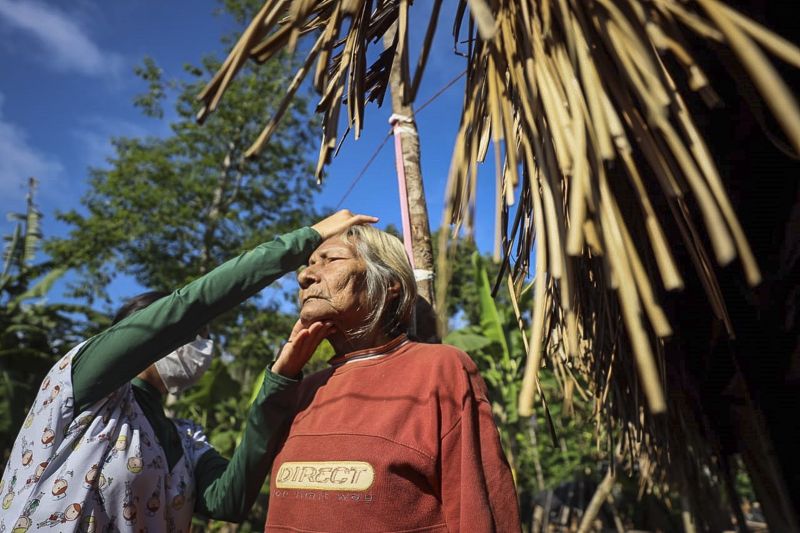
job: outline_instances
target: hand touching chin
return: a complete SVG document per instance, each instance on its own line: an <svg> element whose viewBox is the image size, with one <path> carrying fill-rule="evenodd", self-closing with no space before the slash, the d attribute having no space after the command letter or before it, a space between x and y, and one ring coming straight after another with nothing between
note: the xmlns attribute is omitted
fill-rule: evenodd
<svg viewBox="0 0 800 533"><path fill-rule="evenodd" d="M336 315L336 310L332 307L328 301L321 298L312 298L305 301L301 309L299 318L303 325L307 327L314 323L334 319Z"/></svg>

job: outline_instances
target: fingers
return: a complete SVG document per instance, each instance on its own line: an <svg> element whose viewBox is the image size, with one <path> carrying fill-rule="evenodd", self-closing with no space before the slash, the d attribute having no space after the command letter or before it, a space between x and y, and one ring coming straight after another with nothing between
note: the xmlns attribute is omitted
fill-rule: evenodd
<svg viewBox="0 0 800 533"><path fill-rule="evenodd" d="M290 377L297 376L319 345L335 328L331 322L316 322L305 328L299 320L294 327L289 340L282 350L272 369L273 372Z"/></svg>
<svg viewBox="0 0 800 533"><path fill-rule="evenodd" d="M359 215L354 215L350 222L348 226L372 223L375 223L379 221L379 218L371 215L357 214Z"/></svg>
<svg viewBox="0 0 800 533"><path fill-rule="evenodd" d="M379 218L369 215L359 214L355 214L346 209L337 212L312 226L324 239L331 237L348 229L353 225L373 223L377 222Z"/></svg>
<svg viewBox="0 0 800 533"><path fill-rule="evenodd" d="M297 335L304 329L304 325L302 324L301 320L298 319L294 325L291 332L289 336L289 340L290 342L294 340Z"/></svg>
<svg viewBox="0 0 800 533"><path fill-rule="evenodd" d="M322 323L318 322L313 324L308 330L308 336L303 348L308 358L310 358L319 345L333 330L333 324L329 322Z"/></svg>
<svg viewBox="0 0 800 533"><path fill-rule="evenodd" d="M311 357L316 349L325 337L329 334L332 327L331 323L316 322L299 333L293 342L296 355L299 359L307 359Z"/></svg>

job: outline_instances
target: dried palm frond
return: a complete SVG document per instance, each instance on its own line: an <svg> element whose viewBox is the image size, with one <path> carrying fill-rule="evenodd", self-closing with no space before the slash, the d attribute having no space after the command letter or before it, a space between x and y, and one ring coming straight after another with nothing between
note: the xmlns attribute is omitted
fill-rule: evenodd
<svg viewBox="0 0 800 533"><path fill-rule="evenodd" d="M460 44L465 26L467 76L463 108L447 186L445 222L469 229L477 222L473 219L478 163L483 161L492 141L495 151L497 202L504 264L512 273L512 287L526 275L535 237L534 299L527 366L519 405L521 415L531 414L539 367L556 338L562 354L552 364L567 364L583 375L599 402L598 415L618 422L625 432L624 450L637 456L645 480L656 464L669 465L669 446L679 435L698 445L690 460L700 460L702 445L696 440L703 431L683 420L681 429L668 434L658 416L677 392L664 389L670 371L662 353L663 341L673 333L658 295L684 287L684 277L675 258L676 245L685 249L715 314L732 335L724 298L715 274L715 265L727 265L738 257L749 285L756 285L762 277L711 154L689 110L687 99L695 92L710 105L717 97L689 41L698 38L732 51L757 87L795 152L800 153L800 110L794 97L766 57L766 52L800 68L800 49L735 10L722 0L459 0L452 16L455 42ZM323 115L323 134L317 169L319 178L337 145L341 110L344 105L349 129L360 136L367 101L382 102L393 60L402 63L404 100L414 101L441 13L442 0L430 2L431 15L413 76L409 66L409 0L268 0L230 53L222 68L199 96L203 103L199 120L214 110L230 81L248 57L263 63L310 32L316 36L278 112L247 153L253 156L264 146L298 87L313 69L313 86L322 95L316 110ZM397 24L392 44L368 65L368 49ZM509 227L507 214L514 203L517 214ZM670 231L681 241L669 242Z"/></svg>

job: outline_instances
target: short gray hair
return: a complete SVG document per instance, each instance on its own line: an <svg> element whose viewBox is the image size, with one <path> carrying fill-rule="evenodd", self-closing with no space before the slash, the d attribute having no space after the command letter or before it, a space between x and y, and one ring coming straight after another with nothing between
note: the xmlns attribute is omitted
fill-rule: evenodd
<svg viewBox="0 0 800 533"><path fill-rule="evenodd" d="M357 255L366 262L365 287L371 310L364 325L352 334L362 335L380 328L387 334L406 333L410 325L417 294L416 281L402 242L395 236L368 225L357 225L352 227L342 236L343 240L353 246ZM397 298L389 301L389 287L395 282L399 283L400 290Z"/></svg>

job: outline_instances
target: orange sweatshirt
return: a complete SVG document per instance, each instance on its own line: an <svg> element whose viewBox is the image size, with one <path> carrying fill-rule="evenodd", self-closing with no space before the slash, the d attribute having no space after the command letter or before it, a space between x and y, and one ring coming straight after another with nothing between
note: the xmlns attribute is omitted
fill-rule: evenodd
<svg viewBox="0 0 800 533"><path fill-rule="evenodd" d="M330 368L306 378L299 388L296 414L272 467L266 531L341 532L419 532L423 531L518 532L520 528L515 489L492 416L485 385L470 357L452 346L412 343L402 336L384 346L332 359Z"/></svg>

